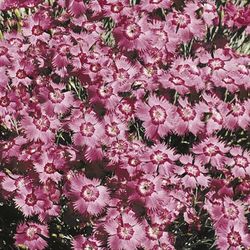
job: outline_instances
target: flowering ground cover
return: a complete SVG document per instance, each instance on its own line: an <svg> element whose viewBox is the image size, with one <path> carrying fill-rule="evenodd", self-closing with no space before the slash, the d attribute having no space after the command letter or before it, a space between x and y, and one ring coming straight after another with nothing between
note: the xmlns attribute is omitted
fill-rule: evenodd
<svg viewBox="0 0 250 250"><path fill-rule="evenodd" d="M58 250L62 249L107 250L241 250L250 249L250 58L250 15L249 0L120 0L0 0L0 12L0 249Z"/></svg>

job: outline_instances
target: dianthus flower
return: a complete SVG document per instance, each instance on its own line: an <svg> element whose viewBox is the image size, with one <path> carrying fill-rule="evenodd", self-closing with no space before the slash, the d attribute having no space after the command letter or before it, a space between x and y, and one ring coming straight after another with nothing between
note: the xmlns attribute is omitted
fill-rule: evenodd
<svg viewBox="0 0 250 250"><path fill-rule="evenodd" d="M27 222L19 225L17 228L15 236L15 243L17 247L20 246L26 247L31 250L42 250L46 248L48 244L45 239L48 238L49 234L48 229L46 225L39 224L31 222Z"/></svg>
<svg viewBox="0 0 250 250"><path fill-rule="evenodd" d="M109 199L109 194L107 189L106 187L101 185L99 180L95 179L91 180L85 177L84 175L80 174L76 174L70 179L69 188L70 188L69 193L72 198L74 209L80 213L83 214L87 213L91 215L96 215L102 212L102 211L108 203L110 198Z"/></svg>

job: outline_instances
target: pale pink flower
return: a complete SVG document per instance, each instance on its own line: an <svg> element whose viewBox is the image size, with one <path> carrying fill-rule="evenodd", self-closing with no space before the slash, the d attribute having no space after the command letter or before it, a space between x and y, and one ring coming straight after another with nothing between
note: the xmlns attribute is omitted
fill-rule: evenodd
<svg viewBox="0 0 250 250"><path fill-rule="evenodd" d="M39 178L41 182L45 183L48 179L50 179L57 183L59 182L62 176L61 175L58 171L58 170L62 169L62 165L61 167L60 162L59 163L52 158L46 153L43 153L40 158L37 162L34 162L34 167L35 171L39 174Z"/></svg>
<svg viewBox="0 0 250 250"><path fill-rule="evenodd" d="M225 120L224 122L224 126L229 129L231 130L235 130L237 127L241 127L242 129L246 129L249 127L250 123L250 111L249 113L250 107L250 101L248 100L241 102L237 100L235 102L231 103L225 103L223 109L223 116Z"/></svg>

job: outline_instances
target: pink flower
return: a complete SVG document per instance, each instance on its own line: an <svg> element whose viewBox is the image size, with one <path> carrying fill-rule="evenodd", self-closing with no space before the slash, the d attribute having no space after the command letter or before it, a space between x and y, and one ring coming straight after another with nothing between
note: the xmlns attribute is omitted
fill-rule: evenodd
<svg viewBox="0 0 250 250"><path fill-rule="evenodd" d="M151 12L156 9L161 8L166 9L170 8L171 4L172 6L173 1L171 0L145 0L141 5L141 9L148 12Z"/></svg>
<svg viewBox="0 0 250 250"><path fill-rule="evenodd" d="M235 147L230 150L230 154L234 157L232 157L232 161L230 164L232 167L231 171L233 175L235 178L240 177L244 178L246 175L250 175L250 155L248 151L243 151L242 148L238 147Z"/></svg>
<svg viewBox="0 0 250 250"><path fill-rule="evenodd" d="M93 237L87 238L81 235L79 235L75 237L74 238L72 241L72 248L75 250L87 250L91 249L92 250L96 250L100 249L99 246L100 242L99 244L96 239Z"/></svg>
<svg viewBox="0 0 250 250"><path fill-rule="evenodd" d="M159 206L161 206L162 203L166 194L163 188L162 187L162 180L160 176L155 177L151 175L145 174L130 184L131 186L134 190L133 194L129 198L131 202L138 201L142 201L145 205L145 207L149 210L157 210Z"/></svg>
<svg viewBox="0 0 250 250"><path fill-rule="evenodd" d="M1 182L2 188L7 191L10 192L12 192L17 191L21 189L29 183L30 181L26 178L20 175L10 174L8 175L6 175Z"/></svg>
<svg viewBox="0 0 250 250"><path fill-rule="evenodd" d="M173 239L169 233L165 231L164 230L165 225L163 224L151 223L151 225L147 224L146 224L145 228L146 238L143 242L142 244L145 249L159 250L162 249L174 250L175 249L173 245Z"/></svg>
<svg viewBox="0 0 250 250"><path fill-rule="evenodd" d="M224 155L229 151L229 148L225 147L224 143L220 142L216 137L209 137L203 141L199 144L194 146L192 150L193 153L197 155L197 159L201 161L201 163L206 164L210 162L213 166L219 169L223 169L225 163L227 159L228 158Z"/></svg>
<svg viewBox="0 0 250 250"><path fill-rule="evenodd" d="M203 113L203 110L200 109L198 104L191 106L187 100L188 99L180 99L178 100L179 104L178 109L177 107L178 120L176 124L175 130L178 134L182 135L190 131L191 132L195 135L196 135L202 131L205 124L201 121Z"/></svg>
<svg viewBox="0 0 250 250"><path fill-rule="evenodd" d="M66 112L72 105L74 101L74 99L72 93L68 91L66 93L64 90L65 86L61 84L56 84L50 83L50 86L46 86L46 88L42 88L40 91L39 96L40 94L42 99L43 97L43 104L44 108L48 114L48 115L53 116L55 112L55 114L62 114Z"/></svg>
<svg viewBox="0 0 250 250"><path fill-rule="evenodd" d="M49 234L47 226L31 222L28 222L18 225L15 236L14 235L15 240L15 244L18 248L18 246L22 246L26 247L31 250L42 250L46 248L48 244L47 243L45 239L48 238Z"/></svg>
<svg viewBox="0 0 250 250"><path fill-rule="evenodd" d="M108 191L106 187L101 185L99 180L95 179L91 180L86 178L85 176L81 174L77 174L70 179L70 195L72 198L74 209L82 214L87 213L91 215L96 215L102 212L106 205L108 204L109 200L109 195Z"/></svg>
<svg viewBox="0 0 250 250"><path fill-rule="evenodd" d="M136 220L133 213L131 212L125 213L127 212L125 212L113 219L108 221L104 224L105 231L109 234L108 243L111 250L120 250L125 249L136 250L140 245L143 242L145 235L143 226Z"/></svg>
<svg viewBox="0 0 250 250"><path fill-rule="evenodd" d="M132 11L130 19L129 16L121 18L120 22L117 24L113 31L114 36L117 42L119 47L124 50L133 50L135 49L141 51L146 51L147 49L151 44L152 31L150 30L149 25L147 21L146 15L145 15L140 18L138 14L133 12Z"/></svg>
<svg viewBox="0 0 250 250"><path fill-rule="evenodd" d="M166 145L160 144L155 144L152 148L148 149L144 149L144 151L142 155L142 159L139 161L142 161L143 167L142 165L142 170L147 173L152 174L158 173L164 175L171 176L173 173L176 167L175 162L179 159L179 155L175 153L174 149L167 148Z"/></svg>
<svg viewBox="0 0 250 250"><path fill-rule="evenodd" d="M14 200L17 207L22 211L25 216L31 216L43 212L43 207L46 202L45 197L46 197L43 192L41 188L35 188L33 189L29 187L22 187L18 193L15 196Z"/></svg>
<svg viewBox="0 0 250 250"><path fill-rule="evenodd" d="M202 39L205 34L205 26L201 19L196 18L196 14L195 12L201 7L197 4L191 2L186 4L186 8L185 6L183 12L178 11L174 11L166 16L166 22L170 24L171 29L175 31L179 36L180 41L186 42L192 38L194 36Z"/></svg>
<svg viewBox="0 0 250 250"><path fill-rule="evenodd" d="M155 96L150 96L147 104L143 103L142 101L138 101L136 105L136 115L139 119L143 121L143 124L145 128L145 132L147 136L151 139L158 139L159 137L163 137L166 135L173 129L175 120L174 115L175 110L173 106L166 100L162 98L163 99L160 99Z"/></svg>
<svg viewBox="0 0 250 250"><path fill-rule="evenodd" d="M71 130L72 129L75 134L73 136L73 140L75 145L82 146L86 145L90 147L94 147L98 145L104 133L104 128L103 123L99 122L93 112L86 112L86 114L82 117L76 118L69 122L69 126Z"/></svg>
<svg viewBox="0 0 250 250"><path fill-rule="evenodd" d="M38 161L34 163L34 167L35 171L39 174L40 181L44 183L49 179L50 179L57 183L59 182L61 178L61 174L57 171L59 170L63 167L60 165L60 161L59 163L48 155L47 153L44 153Z"/></svg>
<svg viewBox="0 0 250 250"><path fill-rule="evenodd" d="M235 130L237 127L241 127L242 129L246 129L249 127L250 121L250 112L249 114L250 101L248 100L241 102L237 100L233 103L226 103L224 104L223 115L225 119L224 126L225 124L225 127L231 130Z"/></svg>
<svg viewBox="0 0 250 250"><path fill-rule="evenodd" d="M26 138L31 141L41 141L45 143L48 143L54 140L55 140L55 131L59 129L60 123L56 116L50 117L48 117L44 110L42 110L35 108L34 110L30 110L26 113L21 121L21 124L23 129L25 133Z"/></svg>
<svg viewBox="0 0 250 250"><path fill-rule="evenodd" d="M201 163L198 159L194 159L191 155L184 155L180 157L180 161L183 165L182 167L178 168L176 172L180 175L185 175L181 177L181 181L185 188L195 188L198 186L196 185L201 185L203 187L208 187L209 182L210 178L206 175L207 171L201 164Z"/></svg>
<svg viewBox="0 0 250 250"><path fill-rule="evenodd" d="M216 241L217 242L217 246L221 249L229 249L231 250L246 249L250 247L250 235L245 228L245 225L243 225L239 223L231 222L227 227L223 227L219 229L218 228L217 235L218 237Z"/></svg>

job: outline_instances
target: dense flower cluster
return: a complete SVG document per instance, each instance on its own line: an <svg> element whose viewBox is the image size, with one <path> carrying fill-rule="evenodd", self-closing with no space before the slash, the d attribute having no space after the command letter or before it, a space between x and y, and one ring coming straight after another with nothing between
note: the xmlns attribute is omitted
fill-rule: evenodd
<svg viewBox="0 0 250 250"><path fill-rule="evenodd" d="M208 1L146 0L137 1L97 0L84 1L76 0L22 0L10 1L0 1L2 39L0 43L0 188L2 204L9 204L20 212L12 237L13 243L18 247L32 250L53 249L109 249L114 250L207 249L216 245L218 249L250 249L249 217L250 213L250 155L249 151L250 111L250 71L249 44L250 10L244 1Z"/></svg>

